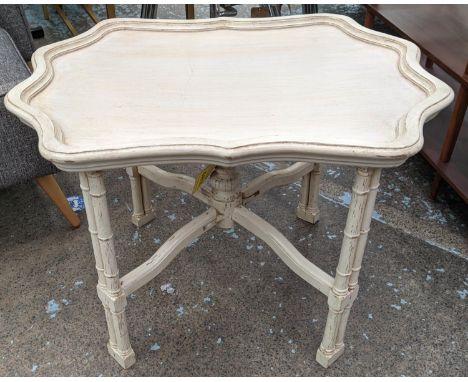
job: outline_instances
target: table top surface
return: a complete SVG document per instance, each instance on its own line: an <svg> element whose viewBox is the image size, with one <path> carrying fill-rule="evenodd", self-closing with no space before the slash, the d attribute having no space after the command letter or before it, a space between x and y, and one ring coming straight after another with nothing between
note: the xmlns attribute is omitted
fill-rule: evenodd
<svg viewBox="0 0 468 382"><path fill-rule="evenodd" d="M367 29L344 16L320 14L262 19L162 20L118 19L104 21L82 35L41 48L33 56L34 71L31 77L10 91L5 99L6 107L38 132L40 153L64 170L83 171L151 163L204 162L231 166L265 160L304 160L385 167L398 165L421 149L423 141L422 130L423 123L451 102L454 92L445 84L425 71L419 64L420 50L410 42Z"/></svg>
<svg viewBox="0 0 468 382"><path fill-rule="evenodd" d="M468 84L468 6L460 4L432 4L428 5L384 4L376 5L372 4L367 6L397 30L400 34L414 42L419 46L445 70L456 79L466 85Z"/></svg>

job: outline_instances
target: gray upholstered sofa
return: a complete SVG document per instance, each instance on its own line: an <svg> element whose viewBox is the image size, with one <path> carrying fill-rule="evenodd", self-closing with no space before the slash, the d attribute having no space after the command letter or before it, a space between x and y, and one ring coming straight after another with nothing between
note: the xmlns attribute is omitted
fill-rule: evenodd
<svg viewBox="0 0 468 382"><path fill-rule="evenodd" d="M52 164L41 157L38 150L38 139L35 131L21 123L19 119L7 111L4 104L4 96L10 89L30 75L29 69L26 63L30 59L34 49L28 23L21 5L0 5L0 189L8 187L34 178L62 212L72 226L79 226L79 220L68 204L66 199L52 174L58 171Z"/></svg>

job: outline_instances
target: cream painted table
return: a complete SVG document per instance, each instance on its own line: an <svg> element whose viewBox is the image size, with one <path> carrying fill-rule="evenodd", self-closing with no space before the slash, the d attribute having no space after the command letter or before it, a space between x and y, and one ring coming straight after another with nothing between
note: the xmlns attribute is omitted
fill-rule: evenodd
<svg viewBox="0 0 468 382"><path fill-rule="evenodd" d="M410 42L367 29L344 16L320 14L269 19L222 19L187 21L119 19L103 21L82 35L41 48L33 56L34 71L31 77L12 89L6 97L6 107L39 133L40 153L63 171L79 171L98 274L97 292L104 306L109 334L108 351L126 369L136 361L130 344L125 315L126 297L161 272L175 256L197 237L215 226L226 228L239 224L265 241L289 268L328 298L329 311L323 339L317 353L317 361L326 368L342 354L347 320L358 291L358 278L382 168L398 166L421 149L423 124L452 101L453 91L420 67L418 48ZM302 177L302 187L297 216L312 223L318 221L319 163L337 163L357 167L338 265L334 278L309 261L275 228L245 206L274 186L290 183ZM163 244L150 259L123 277L119 277L102 170L127 167L133 196L133 221L138 227L153 220L148 181L187 192L209 205L209 209L180 229ZM165 163L203 163L216 165L208 183L192 194L194 179L186 175L169 173L154 165ZM262 175L243 188L235 166L264 160L297 162L288 168Z"/></svg>

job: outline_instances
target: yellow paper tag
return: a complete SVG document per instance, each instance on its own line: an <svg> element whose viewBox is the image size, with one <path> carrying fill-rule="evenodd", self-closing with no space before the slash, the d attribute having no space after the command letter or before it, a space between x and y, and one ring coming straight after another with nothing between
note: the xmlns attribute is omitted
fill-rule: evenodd
<svg viewBox="0 0 468 382"><path fill-rule="evenodd" d="M214 170L215 169L215 165L207 165L204 170L201 171L196 177L192 192L193 193L197 192L206 180L211 174Z"/></svg>

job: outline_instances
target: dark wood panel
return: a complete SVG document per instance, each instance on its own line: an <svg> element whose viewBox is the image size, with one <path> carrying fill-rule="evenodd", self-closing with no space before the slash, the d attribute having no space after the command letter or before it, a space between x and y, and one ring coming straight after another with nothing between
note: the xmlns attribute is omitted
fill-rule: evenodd
<svg viewBox="0 0 468 382"><path fill-rule="evenodd" d="M468 85L468 81L464 74L468 59L468 5L445 5L441 4L421 5L394 5L388 4L374 5L366 5L367 10L387 24L403 37L416 43L429 58L440 66L461 83Z"/></svg>

